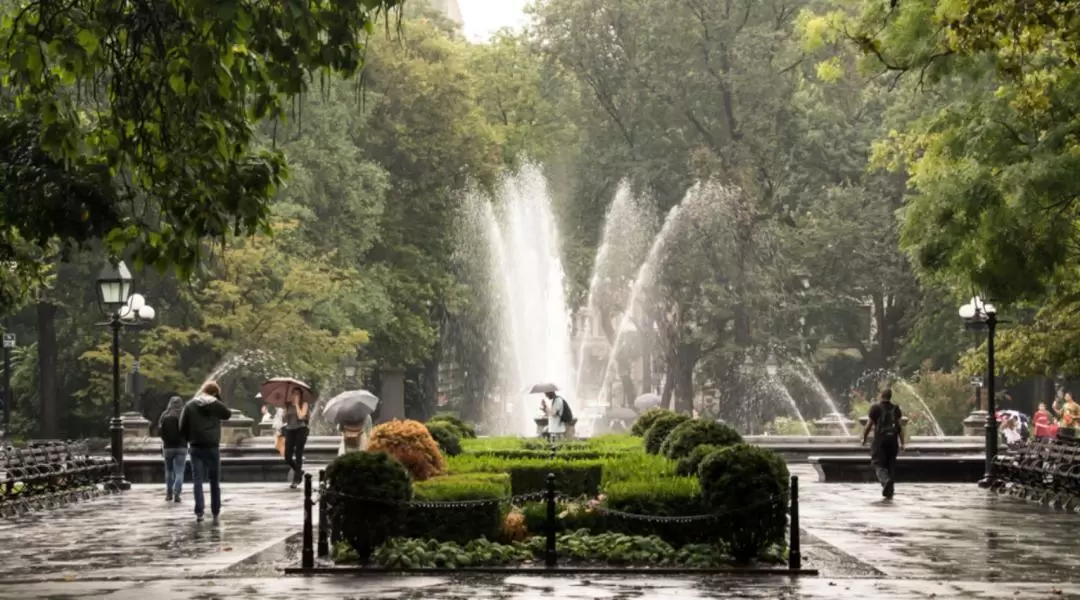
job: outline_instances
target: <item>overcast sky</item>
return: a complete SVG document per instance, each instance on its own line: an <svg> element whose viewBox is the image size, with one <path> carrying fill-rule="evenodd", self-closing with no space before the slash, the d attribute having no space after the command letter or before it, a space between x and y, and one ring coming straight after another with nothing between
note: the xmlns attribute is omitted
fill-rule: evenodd
<svg viewBox="0 0 1080 600"><path fill-rule="evenodd" d="M462 12L465 34L470 40L481 41L487 39L490 34L503 27L516 27L524 25L526 19L523 10L529 0L458 0Z"/></svg>

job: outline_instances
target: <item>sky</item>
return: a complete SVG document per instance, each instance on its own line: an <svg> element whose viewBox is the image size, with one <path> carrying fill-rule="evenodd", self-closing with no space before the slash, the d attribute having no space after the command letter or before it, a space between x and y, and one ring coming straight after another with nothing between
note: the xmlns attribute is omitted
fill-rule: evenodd
<svg viewBox="0 0 1080 600"><path fill-rule="evenodd" d="M529 0L458 0L464 22L464 30L467 37L473 41L484 41L494 32L503 27L516 27L524 25L526 20L523 10Z"/></svg>

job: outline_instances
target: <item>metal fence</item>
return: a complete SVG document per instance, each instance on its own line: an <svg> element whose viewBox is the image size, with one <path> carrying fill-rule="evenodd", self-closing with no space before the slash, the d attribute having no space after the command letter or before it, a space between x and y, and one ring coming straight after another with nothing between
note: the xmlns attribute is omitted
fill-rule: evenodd
<svg viewBox="0 0 1080 600"><path fill-rule="evenodd" d="M32 511L56 507L70 502L89 498L112 489L107 485L115 471L115 464L112 458L91 456L83 442L31 442L26 448L0 448L0 518L14 518Z"/></svg>

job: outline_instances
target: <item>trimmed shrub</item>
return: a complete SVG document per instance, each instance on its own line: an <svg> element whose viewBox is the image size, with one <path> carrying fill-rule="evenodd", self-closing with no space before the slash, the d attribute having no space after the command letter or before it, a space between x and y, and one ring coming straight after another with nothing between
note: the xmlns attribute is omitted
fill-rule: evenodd
<svg viewBox="0 0 1080 600"><path fill-rule="evenodd" d="M471 424L466 422L455 415L448 413L439 413L428 420L428 423L448 423L456 432L459 439L471 439L476 438L475 427Z"/></svg>
<svg viewBox="0 0 1080 600"><path fill-rule="evenodd" d="M625 481L654 480L672 477L676 474L676 463L661 456L647 454L642 451L637 453L629 454L607 459L603 463L603 469L602 490L607 490L612 484Z"/></svg>
<svg viewBox="0 0 1080 600"><path fill-rule="evenodd" d="M385 452L397 459L409 471L414 481L422 481L441 474L445 472L445 461L434 439L422 423L410 420L394 420L375 427L372 431L367 451Z"/></svg>
<svg viewBox="0 0 1080 600"><path fill-rule="evenodd" d="M692 419L682 423L673 429L662 444L660 453L672 460L678 460L688 456L697 446L708 444L723 447L741 443L743 438L737 431L728 425L705 419Z"/></svg>
<svg viewBox="0 0 1080 600"><path fill-rule="evenodd" d="M679 425L691 419L688 415L671 413L663 415L656 419L645 435L644 440L645 450L650 454L659 454L662 445L670 433Z"/></svg>
<svg viewBox="0 0 1080 600"><path fill-rule="evenodd" d="M500 500L510 495L509 475L504 474L475 474L442 476L415 483L413 488L415 499L406 516L403 532L403 536L466 543L474 539L484 538L493 541L500 539L503 525L504 511L501 503L456 507L416 504L426 502L444 502L478 500Z"/></svg>
<svg viewBox="0 0 1080 600"><path fill-rule="evenodd" d="M407 512L406 504L412 497L412 486L409 475L403 465L386 452L351 452L337 458L327 467L328 489L328 517L335 539L341 538L353 548L362 564L368 564L373 552L388 539L397 533L399 525Z"/></svg>
<svg viewBox="0 0 1080 600"><path fill-rule="evenodd" d="M526 520L524 514L519 511L510 511L504 519L502 529L502 540L510 542L524 541L527 538L529 533L526 524Z"/></svg>
<svg viewBox="0 0 1080 600"><path fill-rule="evenodd" d="M459 436L456 429L449 423L436 421L438 422L429 422L425 425L429 433L436 442L444 455L449 456L455 456L462 453L462 449Z"/></svg>
<svg viewBox="0 0 1080 600"><path fill-rule="evenodd" d="M588 503L582 502L556 502L556 532L574 531L585 529L602 533L601 520L598 514L592 510ZM531 502L524 505L521 510L525 520L525 525L530 535L545 535L547 524L547 507L546 502Z"/></svg>
<svg viewBox="0 0 1080 600"><path fill-rule="evenodd" d="M704 503L698 481L695 477L672 477L661 479L644 479L622 482L608 486L605 492L606 498L602 506L621 512L637 515L662 517L671 516L694 516L705 515L711 512ZM719 527L716 521L698 521L686 523L666 522L651 522L609 513L601 515L601 530L637 535L656 535L676 547L693 543L716 542L719 538Z"/></svg>
<svg viewBox="0 0 1080 600"><path fill-rule="evenodd" d="M596 495L602 478L603 460L548 460L528 459L512 460L464 454L450 459L449 466L452 474L473 473L510 473L512 492L515 495L545 491L547 486L547 473L556 474L556 487L559 492L569 495Z"/></svg>
<svg viewBox="0 0 1080 600"><path fill-rule="evenodd" d="M657 407L649 410L637 417L631 429L631 436L644 437L647 432L658 418L667 415L674 414L672 411Z"/></svg>
<svg viewBox="0 0 1080 600"><path fill-rule="evenodd" d="M725 515L718 522L722 541L733 558L741 562L748 562L760 556L773 544L784 545L787 522L787 496L789 488L789 472L783 459L773 451L746 444L737 444L717 451L709 455L700 463L698 475L705 503L713 511Z"/></svg>
<svg viewBox="0 0 1080 600"><path fill-rule="evenodd" d="M695 448L689 455L678 460L676 472L679 476L696 476L700 465L704 458L722 447L710 444L703 444Z"/></svg>

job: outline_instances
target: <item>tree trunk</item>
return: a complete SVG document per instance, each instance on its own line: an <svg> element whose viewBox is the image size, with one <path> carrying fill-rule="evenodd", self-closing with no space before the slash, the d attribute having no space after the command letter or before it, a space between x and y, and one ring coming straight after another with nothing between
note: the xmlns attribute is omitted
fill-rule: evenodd
<svg viewBox="0 0 1080 600"><path fill-rule="evenodd" d="M55 326L55 317L58 309L56 305L45 301L38 301L37 308L39 390L41 405L41 435L47 439L54 439L60 437L59 432L57 396L57 338Z"/></svg>
<svg viewBox="0 0 1080 600"><path fill-rule="evenodd" d="M672 408L671 402L675 387L675 378L673 375L675 361L670 358L667 362L666 370L661 395L661 407L667 409Z"/></svg>
<svg viewBox="0 0 1080 600"><path fill-rule="evenodd" d="M693 412L694 389L693 376L698 358L698 349L692 344L681 344L677 352L673 371L676 399L676 411L689 414Z"/></svg>
<svg viewBox="0 0 1080 600"><path fill-rule="evenodd" d="M651 346L647 343L643 346L642 353L642 394L651 393L654 388L653 383Z"/></svg>

